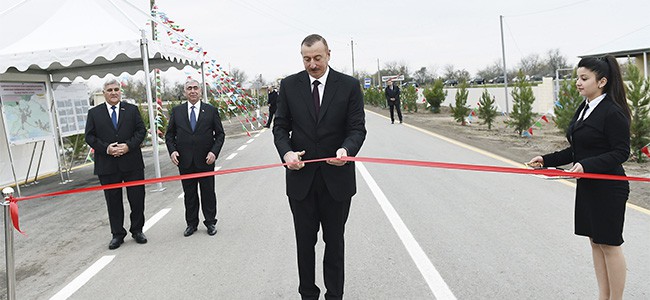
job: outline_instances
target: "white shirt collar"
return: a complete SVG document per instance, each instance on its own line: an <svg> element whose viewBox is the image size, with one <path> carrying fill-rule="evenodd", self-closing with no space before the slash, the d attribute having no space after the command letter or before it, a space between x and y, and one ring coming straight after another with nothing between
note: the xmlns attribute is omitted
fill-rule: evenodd
<svg viewBox="0 0 650 300"><path fill-rule="evenodd" d="M197 101L196 104L192 105L189 101L187 101L187 106L188 118L190 115L192 110L191 109L192 106L196 107L195 108L194 111L198 121L198 116L200 111L201 103L201 101Z"/></svg>
<svg viewBox="0 0 650 300"><path fill-rule="evenodd" d="M603 100L606 95L606 93L603 93L603 94L590 101L587 102L589 106L589 110L585 112L583 119L583 120L587 118L594 110L599 103Z"/></svg>
<svg viewBox="0 0 650 300"><path fill-rule="evenodd" d="M314 81L317 80L320 82L320 86L318 87L322 86L324 87L326 83L327 77L328 79L329 70L330 70L328 65L327 68L324 74L319 78L315 78L310 75L309 74L310 82L312 85Z"/></svg>
<svg viewBox="0 0 650 300"><path fill-rule="evenodd" d="M111 107L114 106L108 103L110 102L105 102L109 115L112 114L113 111ZM115 108L116 113L118 116L119 118L119 114L121 101L115 105L116 109Z"/></svg>

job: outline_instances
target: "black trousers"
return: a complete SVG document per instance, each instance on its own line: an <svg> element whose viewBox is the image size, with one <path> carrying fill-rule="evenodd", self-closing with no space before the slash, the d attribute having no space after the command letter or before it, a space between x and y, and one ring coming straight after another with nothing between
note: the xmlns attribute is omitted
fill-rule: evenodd
<svg viewBox="0 0 650 300"><path fill-rule="evenodd" d="M315 247L318 235L319 227L323 227L323 239L325 243L325 248L323 262L324 281L327 291L325 295L326 299L342 299L344 287L344 238L345 224L349 214L351 198L334 200L328 191L320 170L317 170L311 189L305 199L289 199L293 216L297 247L298 268L300 281L299 292L303 299L318 299L321 290L315 285Z"/></svg>
<svg viewBox="0 0 650 300"><path fill-rule="evenodd" d="M108 210L109 220L112 236L119 238L123 238L128 234L123 226L124 220L124 210L123 203L122 188L104 190ZM131 223L129 232L134 233L141 233L145 220L144 214L145 204L145 189L144 185L126 187L128 201L131 209L130 218ZM98 175L101 185L103 185L140 180L144 180L144 169L140 169L129 172L122 172L106 175Z"/></svg>
<svg viewBox="0 0 650 300"><path fill-rule="evenodd" d="M182 185L184 193L185 215L187 226L197 227L199 223L199 198L200 200L200 206L203 213L205 225L215 225L217 222L216 216L217 212L217 203L215 191L215 180L214 176L209 176L200 178L186 179L182 180ZM214 170L203 170L196 168L193 164L189 169L179 168L180 175L204 172ZM198 189L199 185L200 187L200 199Z"/></svg>
<svg viewBox="0 0 650 300"><path fill-rule="evenodd" d="M395 102L388 100L390 112L391 122L394 122L394 108L395 110L396 108L399 121L402 122L402 115L399 101L393 101Z"/></svg>
<svg viewBox="0 0 650 300"><path fill-rule="evenodd" d="M268 119L266 125L267 127L271 127L270 126L273 120L273 116L274 116L276 110L269 110L269 114Z"/></svg>

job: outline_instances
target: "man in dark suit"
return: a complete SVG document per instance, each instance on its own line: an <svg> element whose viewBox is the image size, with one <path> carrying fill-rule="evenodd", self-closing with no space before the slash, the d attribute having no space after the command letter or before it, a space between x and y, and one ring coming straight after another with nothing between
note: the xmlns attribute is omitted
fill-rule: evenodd
<svg viewBox="0 0 650 300"><path fill-rule="evenodd" d="M356 193L355 166L340 159L346 156L355 156L361 148L366 135L363 97L358 80L329 68L330 51L324 38L314 34L306 37L301 44L301 56L306 70L282 79L273 130L275 145L282 160L287 163L286 180L287 193L292 211L296 236L299 276L300 280L299 291L303 299L318 299L321 290L315 285L315 246L319 229L322 225L325 245L323 265L327 299L341 299L343 295L344 277L344 233L352 196ZM332 157L328 162L304 164L300 161Z"/></svg>
<svg viewBox="0 0 650 300"><path fill-rule="evenodd" d="M140 147L146 134L146 130L137 106L121 101L120 83L114 79L110 79L104 83L103 91L106 102L89 109L85 131L85 140L95 151L94 174L98 175L99 180L102 185L132 181L144 179L144 164ZM127 233L123 226L124 214L122 188L104 190L107 205L112 238L109 244L109 249L116 249L122 244ZM136 242L142 244L146 243L147 239L142 230L145 221L144 210L145 189L143 185L126 187L131 211L130 218L131 224L130 231Z"/></svg>
<svg viewBox="0 0 650 300"><path fill-rule="evenodd" d="M211 105L200 101L202 93L201 87L198 81L190 79L184 84L184 94L188 101L173 108L169 120L166 136L166 145L172 161L178 168L181 175L201 172L214 171L214 163L219 154L224 142L225 135L217 109ZM185 216L187 227L184 232L184 236L190 236L196 231L199 221L199 197L197 188L200 184L200 205L203 213L205 226L209 235L215 235L217 231L216 226L217 200L216 200L214 175L205 177L181 180L184 192Z"/></svg>
<svg viewBox="0 0 650 300"><path fill-rule="evenodd" d="M394 111L396 108L398 117L400 123L402 123L402 117L400 105L400 88L394 85L392 80L387 80L387 86L385 90L385 95L390 111L391 123L394 124Z"/></svg>
<svg viewBox="0 0 650 300"><path fill-rule="evenodd" d="M278 93L276 89L272 86L270 86L269 89L268 98L269 112L269 116L267 122L265 126L266 128L270 128L270 125L273 119L273 117L277 109L277 103Z"/></svg>

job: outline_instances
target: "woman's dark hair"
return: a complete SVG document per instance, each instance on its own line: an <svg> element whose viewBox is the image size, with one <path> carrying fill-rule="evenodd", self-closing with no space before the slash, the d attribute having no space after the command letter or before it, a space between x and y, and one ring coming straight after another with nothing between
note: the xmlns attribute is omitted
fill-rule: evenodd
<svg viewBox="0 0 650 300"><path fill-rule="evenodd" d="M599 80L604 77L608 80L602 92L609 94L616 104L622 108L628 119L631 119L631 113L627 101L625 93L625 89L619 65L615 58L611 55L607 55L602 57L588 57L582 58L578 64L578 68L583 67L590 70L596 74L596 80Z"/></svg>

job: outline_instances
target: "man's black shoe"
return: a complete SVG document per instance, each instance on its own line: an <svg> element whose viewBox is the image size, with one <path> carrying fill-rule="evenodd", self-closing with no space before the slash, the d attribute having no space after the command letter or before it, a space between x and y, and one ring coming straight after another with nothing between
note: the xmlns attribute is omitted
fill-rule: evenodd
<svg viewBox="0 0 650 300"><path fill-rule="evenodd" d="M134 238L137 243L142 244L143 244L147 243L147 239L144 233L140 232L138 233L136 233L132 234L133 239Z"/></svg>
<svg viewBox="0 0 650 300"><path fill-rule="evenodd" d="M213 224L209 224L211 225L207 225L207 231L210 236L215 235L217 232L216 226Z"/></svg>
<svg viewBox="0 0 650 300"><path fill-rule="evenodd" d="M192 235L197 229L196 227L189 226L185 229L184 234L184 236L187 237Z"/></svg>
<svg viewBox="0 0 650 300"><path fill-rule="evenodd" d="M121 238L114 237L110 242L108 247L111 251L112 250L119 248L120 246L124 241L124 240L125 239Z"/></svg>

